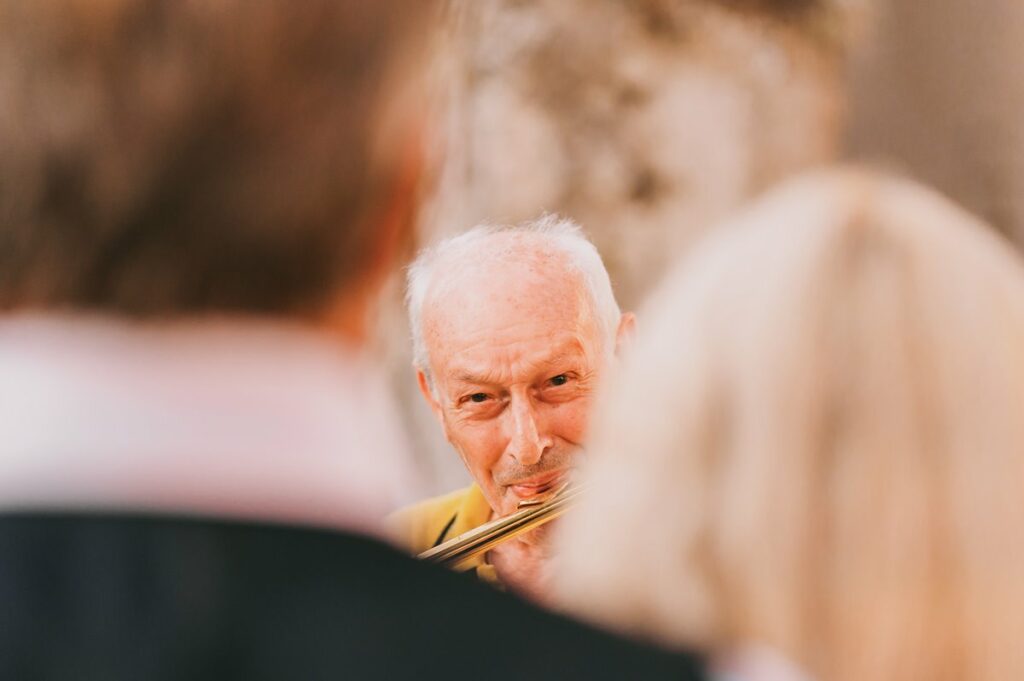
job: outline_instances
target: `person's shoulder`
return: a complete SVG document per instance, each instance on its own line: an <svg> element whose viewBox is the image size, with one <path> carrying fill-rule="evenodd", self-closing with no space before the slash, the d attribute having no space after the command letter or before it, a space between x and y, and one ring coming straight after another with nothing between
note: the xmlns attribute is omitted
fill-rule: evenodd
<svg viewBox="0 0 1024 681"><path fill-rule="evenodd" d="M450 570L411 559L374 538L332 529L195 517L75 513L0 515L0 588L20 597L6 604L3 619L19 626L0 628L0 678L23 678L29 669L35 678L66 679L74 668L78 678L135 679L154 669L188 669L188 679L244 678L259 681L287 678L351 678L393 681L438 676L469 679L486 668L493 679L699 679L699 658L659 650L613 636L538 608ZM23 631L47 632L39 636L18 636ZM144 652L125 658L124 649ZM186 636L189 646L172 645Z"/></svg>
<svg viewBox="0 0 1024 681"><path fill-rule="evenodd" d="M459 512L479 493L474 484L447 494L426 499L396 511L385 520L388 533L399 546L413 553L419 553L432 547L442 535L451 533L458 519Z"/></svg>

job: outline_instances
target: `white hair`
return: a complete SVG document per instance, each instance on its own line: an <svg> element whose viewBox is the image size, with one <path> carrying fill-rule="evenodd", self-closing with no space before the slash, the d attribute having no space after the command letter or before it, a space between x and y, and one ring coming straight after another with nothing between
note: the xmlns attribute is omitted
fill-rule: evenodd
<svg viewBox="0 0 1024 681"><path fill-rule="evenodd" d="M465 262L478 262L480 248L496 235L523 234L523 240L533 242L538 250L560 252L565 255L567 267L578 272L584 280L602 336L605 340L605 352L611 352L621 315L606 268L595 246L584 234L580 226L571 220L550 214L525 223L500 226L485 224L477 226L461 234L444 240L422 251L407 270L406 302L412 339L415 366L429 376L429 358L424 339L422 313L427 294L435 276L436 265L443 261L449 266L444 269L455 269ZM517 254L510 250L504 257L514 258Z"/></svg>

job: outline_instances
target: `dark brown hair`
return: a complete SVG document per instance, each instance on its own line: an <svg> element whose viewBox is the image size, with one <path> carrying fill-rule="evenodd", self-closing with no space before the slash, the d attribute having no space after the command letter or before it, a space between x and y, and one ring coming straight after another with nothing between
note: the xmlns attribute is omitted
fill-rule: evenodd
<svg viewBox="0 0 1024 681"><path fill-rule="evenodd" d="M54 0L44 2L0 1L0 309L69 307L98 309L147 317L214 312L303 313L319 311L336 291L359 276L374 236L368 214L378 208L390 177L371 151L386 83L412 23L427 3L386 0Z"/></svg>

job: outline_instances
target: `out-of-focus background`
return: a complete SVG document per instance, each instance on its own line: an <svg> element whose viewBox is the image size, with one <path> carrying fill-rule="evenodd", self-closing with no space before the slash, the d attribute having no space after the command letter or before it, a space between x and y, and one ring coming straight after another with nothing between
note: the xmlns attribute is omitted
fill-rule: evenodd
<svg viewBox="0 0 1024 681"><path fill-rule="evenodd" d="M663 274L702 234L743 203L792 173L826 162L845 159L880 164L930 184L989 222L1018 244L1024 243L1024 3L1014 0L662 0L452 0L447 4L433 71L443 85L436 153L443 161L427 196L421 222L421 245L480 223L514 223L551 210L580 221L603 255L624 309L636 309ZM426 494L441 494L470 480L416 390L397 280L381 328L379 348L389 362Z"/></svg>

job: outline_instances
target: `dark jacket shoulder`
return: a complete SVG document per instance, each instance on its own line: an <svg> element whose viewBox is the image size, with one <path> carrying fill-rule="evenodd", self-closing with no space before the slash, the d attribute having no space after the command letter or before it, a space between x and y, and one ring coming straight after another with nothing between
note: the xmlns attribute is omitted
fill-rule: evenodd
<svg viewBox="0 0 1024 681"><path fill-rule="evenodd" d="M0 678L52 680L190 679L388 679L473 678L479 675L489 679L699 679L701 660L621 639L547 612L460 575L420 563L379 542L352 534L316 529L187 518L96 514L0 514Z"/></svg>

